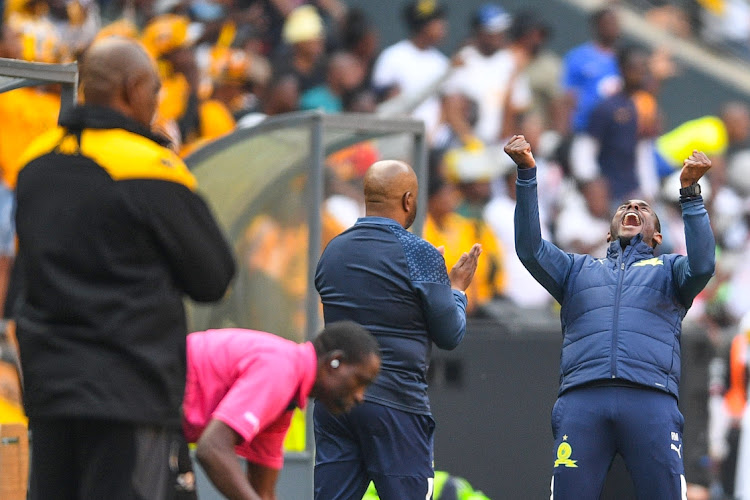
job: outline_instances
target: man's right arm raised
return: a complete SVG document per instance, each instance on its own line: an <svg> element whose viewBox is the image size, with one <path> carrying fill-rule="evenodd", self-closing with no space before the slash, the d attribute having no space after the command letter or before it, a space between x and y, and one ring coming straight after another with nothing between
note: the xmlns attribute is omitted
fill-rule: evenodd
<svg viewBox="0 0 750 500"><path fill-rule="evenodd" d="M529 272L558 302L562 301L564 283L573 264L572 256L566 253L551 243L542 239L537 196L536 166L530 146L523 136L515 135L505 147L505 151L518 166L518 177L516 185L516 207L514 219L516 252L519 258Z"/></svg>

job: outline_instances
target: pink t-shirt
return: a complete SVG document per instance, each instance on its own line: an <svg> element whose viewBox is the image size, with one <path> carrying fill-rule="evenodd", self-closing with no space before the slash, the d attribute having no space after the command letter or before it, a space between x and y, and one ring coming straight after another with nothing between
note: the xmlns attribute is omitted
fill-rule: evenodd
<svg viewBox="0 0 750 500"><path fill-rule="evenodd" d="M317 357L312 343L299 344L268 333L243 329L221 329L192 333L187 338L187 378L183 409L183 425L186 437L191 442L196 442L211 419L220 420L237 432L246 441L235 448L238 454L257 464L280 470L283 465L283 441L289 427L294 405L304 409L316 378Z"/></svg>

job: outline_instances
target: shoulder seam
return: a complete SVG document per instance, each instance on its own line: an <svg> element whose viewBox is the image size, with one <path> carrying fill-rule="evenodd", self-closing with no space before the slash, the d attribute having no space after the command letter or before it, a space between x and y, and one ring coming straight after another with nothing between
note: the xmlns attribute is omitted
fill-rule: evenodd
<svg viewBox="0 0 750 500"><path fill-rule="evenodd" d="M399 242L405 258L407 262L407 268L409 273L409 277L412 283L432 283L450 286L450 283L444 261L442 266L444 275L439 277L440 271L439 267L432 271L439 273L433 276L428 275L429 271L424 269L425 276L418 274L409 256L404 240L409 239L415 242L415 246L426 251L428 246L434 249L434 257L440 256L442 261L442 257L437 250L430 243L408 231L401 229L405 234L401 235L397 234L398 228L393 226L389 226L390 230L394 233ZM436 258L436 262L431 264L438 263Z"/></svg>

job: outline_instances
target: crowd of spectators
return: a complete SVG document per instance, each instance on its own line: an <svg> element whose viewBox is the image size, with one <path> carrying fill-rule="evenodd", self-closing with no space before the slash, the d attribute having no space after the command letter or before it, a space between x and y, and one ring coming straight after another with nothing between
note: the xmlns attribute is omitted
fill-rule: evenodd
<svg viewBox="0 0 750 500"><path fill-rule="evenodd" d="M750 2L746 0L628 0L624 2L639 11L649 23L653 24L680 38L688 40L696 40L710 48L717 53L740 58L746 61L750 60Z"/></svg>
<svg viewBox="0 0 750 500"><path fill-rule="evenodd" d="M569 252L599 253L614 208L623 197L637 196L649 201L660 215L664 237L661 252L685 252L676 181L681 162L695 149L705 151L715 164L703 187L720 251L716 276L692 306L687 319L700 324L718 347L727 344L741 317L750 311L750 141L750 112L744 103L730 102L710 116L698 116L672 130L666 130L658 96L662 80L673 77L674 69L665 52L623 44L617 7L604 8L591 15L591 40L561 55L546 46L558 26L537 10L506 10L501 3L486 3L465 15L471 34L450 56L440 49L448 31L445 6L436 0L416 0L393 12L393 22L405 22L409 36L387 47L380 46L378 29L364 11L335 0L7 0L0 44L0 56L48 63L78 60L92 40L113 35L140 40L157 64L162 84L154 127L172 140L172 146L182 157L239 127L250 127L271 116L303 109L410 116L424 121L430 152L429 201L424 236L437 246L444 246L448 269L461 256L454 251L478 240L485 247L473 286L467 291L472 314L481 315L489 301L506 301L519 307L553 311L551 299L520 264L514 250L515 166L501 151L507 137L523 133L533 148L538 166L543 236ZM13 254L11 217L18 156L33 138L56 124L61 95L55 85L15 90L0 95L0 217L0 300L4 294ZM750 57L750 3L746 0L700 0L692 10L693 2L633 0L630 4L642 8L646 20L683 37L730 48L738 57ZM359 184L368 165L380 157L375 145L365 142L330 156L326 209L342 230L363 213Z"/></svg>

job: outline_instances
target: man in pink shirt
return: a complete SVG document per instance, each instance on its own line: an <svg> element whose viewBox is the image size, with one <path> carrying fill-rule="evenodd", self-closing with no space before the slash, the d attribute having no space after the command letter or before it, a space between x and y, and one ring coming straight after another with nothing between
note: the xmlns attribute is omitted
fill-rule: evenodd
<svg viewBox="0 0 750 500"><path fill-rule="evenodd" d="M197 442L196 457L217 489L228 498L247 500L275 500L275 486L283 461L283 441L290 424L293 408L305 408L308 397L312 397L335 413L343 413L363 401L365 388L376 378L380 368L380 354L377 342L369 332L354 322L343 321L330 324L312 341L300 344L263 332L241 329L223 329L192 333L187 338L187 378L183 409L183 428L188 442ZM247 458L247 474L243 472L236 455Z"/></svg>

